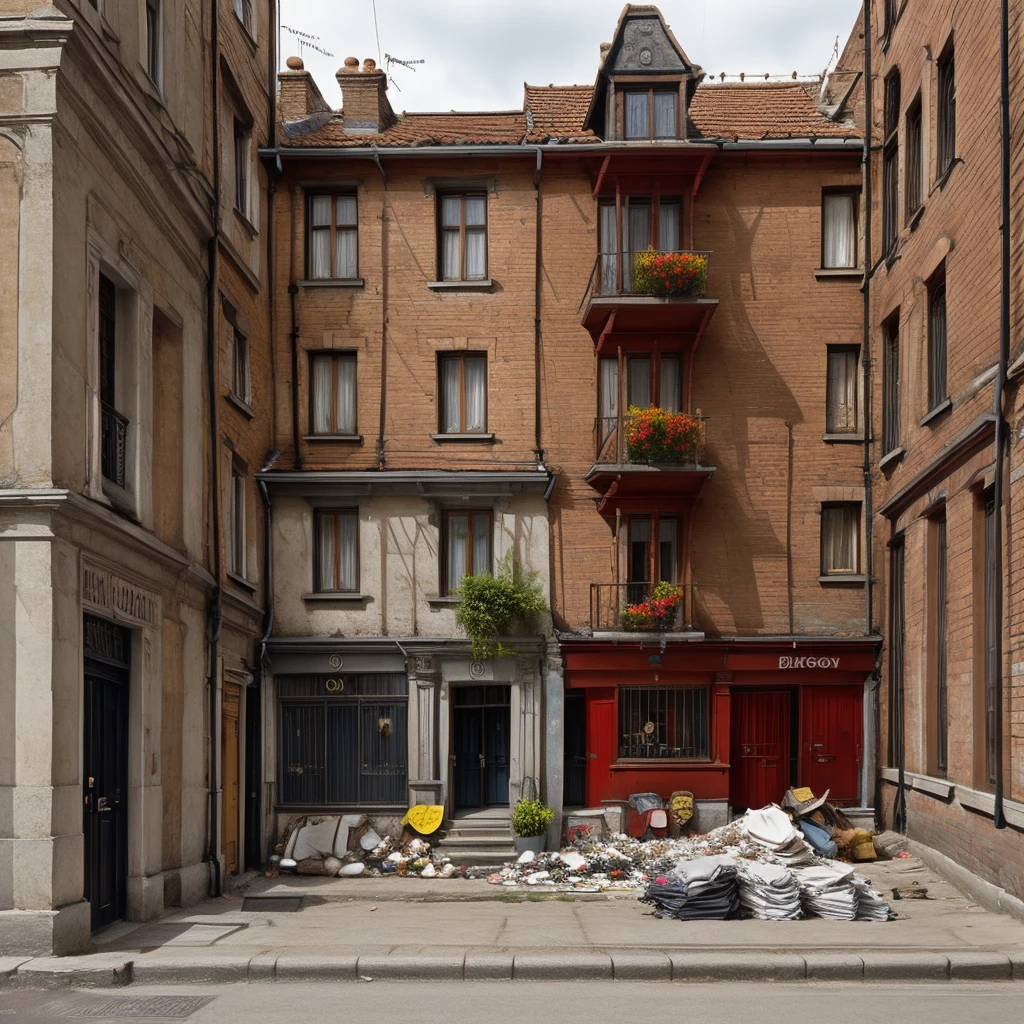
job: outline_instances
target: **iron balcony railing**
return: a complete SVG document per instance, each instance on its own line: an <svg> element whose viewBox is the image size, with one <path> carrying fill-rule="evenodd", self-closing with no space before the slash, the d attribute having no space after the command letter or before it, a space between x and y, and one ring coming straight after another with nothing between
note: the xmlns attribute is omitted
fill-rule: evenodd
<svg viewBox="0 0 1024 1024"><path fill-rule="evenodd" d="M622 250L601 253L597 256L580 309L593 297L637 296L702 299L706 294L706 278L711 251L643 249L634 251Z"/></svg>
<svg viewBox="0 0 1024 1024"><path fill-rule="evenodd" d="M123 488L126 481L126 462L127 440L129 421L105 402L101 407L101 470L104 477Z"/></svg>
<svg viewBox="0 0 1024 1024"><path fill-rule="evenodd" d="M591 629L596 632L686 632L693 629L695 591L692 584L680 585L666 583L634 582L614 584L591 584Z"/></svg>
<svg viewBox="0 0 1024 1024"><path fill-rule="evenodd" d="M636 412L596 418L594 427L595 463L652 465L701 465L705 451L707 421L699 409L692 415L653 408Z"/></svg>

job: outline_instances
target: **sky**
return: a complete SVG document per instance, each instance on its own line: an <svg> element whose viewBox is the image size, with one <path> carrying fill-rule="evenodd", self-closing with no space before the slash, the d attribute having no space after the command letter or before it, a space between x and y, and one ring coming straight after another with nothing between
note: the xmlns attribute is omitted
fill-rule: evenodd
<svg viewBox="0 0 1024 1024"><path fill-rule="evenodd" d="M424 60L414 70L392 64L389 97L395 111L505 110L522 108L523 84L592 84L596 75L600 42L610 40L624 0L281 0L281 59L300 54L299 39L288 28L319 38L312 44L332 55L327 57L305 45L300 52L326 100L334 107L342 105L334 73L347 57L382 59L385 53L405 61ZM859 14L860 0L663 0L658 6L686 53L709 74L816 75L826 68L837 40L841 51Z"/></svg>

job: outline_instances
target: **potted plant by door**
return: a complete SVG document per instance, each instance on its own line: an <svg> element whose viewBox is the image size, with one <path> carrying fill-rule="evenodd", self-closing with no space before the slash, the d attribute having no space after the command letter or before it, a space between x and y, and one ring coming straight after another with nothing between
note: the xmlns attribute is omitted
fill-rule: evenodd
<svg viewBox="0 0 1024 1024"><path fill-rule="evenodd" d="M546 830L554 816L554 811L538 799L525 799L517 802L512 815L512 825L515 848L520 854L528 850L538 854L544 851L546 838Z"/></svg>

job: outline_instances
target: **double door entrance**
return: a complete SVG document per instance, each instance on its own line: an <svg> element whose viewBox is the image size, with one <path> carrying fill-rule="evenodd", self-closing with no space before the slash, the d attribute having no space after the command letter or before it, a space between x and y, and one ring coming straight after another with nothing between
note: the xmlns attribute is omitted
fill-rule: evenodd
<svg viewBox="0 0 1024 1024"><path fill-rule="evenodd" d="M125 917L127 885L128 739L128 695L130 656L130 631L105 621L87 616L84 623L84 661L83 827L85 846L84 895L91 905L91 924L96 930Z"/></svg>
<svg viewBox="0 0 1024 1024"><path fill-rule="evenodd" d="M452 692L452 783L455 809L464 811L509 805L510 771L510 686L488 685L455 687Z"/></svg>

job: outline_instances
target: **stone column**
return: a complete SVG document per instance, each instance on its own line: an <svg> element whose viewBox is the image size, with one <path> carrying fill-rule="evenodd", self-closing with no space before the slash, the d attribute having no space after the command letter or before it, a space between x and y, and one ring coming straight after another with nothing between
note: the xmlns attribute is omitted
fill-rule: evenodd
<svg viewBox="0 0 1024 1024"><path fill-rule="evenodd" d="M564 755L564 688L562 656L557 642L549 641L543 654L541 692L542 696L543 724L544 793L546 802L556 812L548 833L549 849L560 849L563 830Z"/></svg>
<svg viewBox="0 0 1024 1024"><path fill-rule="evenodd" d="M440 761L438 719L439 675L437 661L433 656L414 656L409 663L409 802L411 806L420 803L435 805L444 803L444 781L439 776Z"/></svg>

